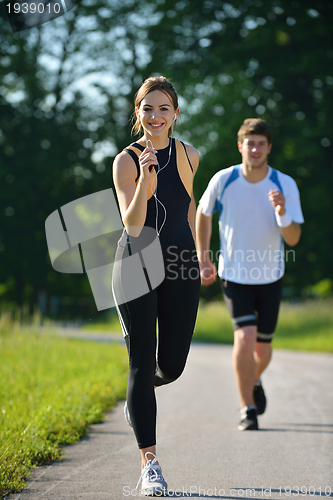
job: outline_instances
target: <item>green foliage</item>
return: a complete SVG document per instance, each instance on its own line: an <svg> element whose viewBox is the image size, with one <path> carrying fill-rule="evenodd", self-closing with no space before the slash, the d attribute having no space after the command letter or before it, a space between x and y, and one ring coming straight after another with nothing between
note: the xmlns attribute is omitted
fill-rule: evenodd
<svg viewBox="0 0 333 500"><path fill-rule="evenodd" d="M322 298L332 296L333 292L333 281L329 279L324 279L309 288L309 293Z"/></svg>
<svg viewBox="0 0 333 500"><path fill-rule="evenodd" d="M323 299L306 300L299 303L282 302L273 347L287 349L326 352L333 352L333 303L331 298ZM193 340L203 342L213 342L227 344L233 344L233 330L230 317L222 298L220 301L200 302ZM121 328L118 318L113 317L106 323L85 324L84 330L99 333L121 333Z"/></svg>
<svg viewBox="0 0 333 500"><path fill-rule="evenodd" d="M23 330L14 325L12 332L8 331L8 324L3 320L0 333L0 346L2 360L0 366L0 447L0 495L24 487L24 479L34 465L48 462L61 457L61 445L75 442L86 433L89 425L102 420L104 411L113 407L118 399L123 399L125 395L127 368L127 355L124 347L114 343L107 347L96 343L69 340L53 336L47 333L39 335L32 330Z"/></svg>
<svg viewBox="0 0 333 500"><path fill-rule="evenodd" d="M184 120L184 136L201 151L201 163L194 186L196 198L199 199L209 180L216 171L240 162L236 142L237 132L244 119L253 116L262 117L270 123L273 133L273 148L269 159L272 166L293 177L299 186L305 219L301 241L296 250L296 261L286 265L285 285L296 295L301 289L322 279L333 277L332 259L333 227L330 221L333 208L330 190L333 183L333 153L331 116L333 111L333 59L332 40L333 4L323 1L291 2L287 0L262 2L238 0L226 3L218 0L203 3L198 0L177 2L167 0L156 8L163 13L163 41L159 36L160 24L149 28L149 37L155 41L152 60L147 68L147 74L163 71L172 78L183 99L181 109ZM213 235L213 249L218 249L217 229Z"/></svg>
<svg viewBox="0 0 333 500"><path fill-rule="evenodd" d="M181 125L176 132L198 148L201 154L201 164L194 185L195 197L199 199L209 180L216 171L241 161L236 145L237 130L244 119L251 116L261 116L269 122L273 131L273 147L270 160L272 166L294 177L300 189L305 221L301 241L296 250L296 261L288 263L285 283L291 294L300 294L301 289L325 279L333 279L332 249L333 229L329 216L333 211L330 189L333 184L331 121L333 110L333 61L332 38L333 4L327 1L232 0L226 3L221 0L144 1L82 0L73 11L40 27L14 34L1 16L0 113L0 165L2 209L0 213L0 292L4 301L36 304L39 291L44 290L50 296L59 298L61 317L93 316L97 311L86 275L61 274L52 270L46 247L44 224L46 217L61 206L77 198L112 186L111 166L114 155L131 141L129 119L133 109L133 95L144 78L152 74L165 74L172 79L181 97ZM207 300L219 293L218 286L201 291ZM216 223L212 241L213 251L219 247Z"/></svg>
<svg viewBox="0 0 333 500"><path fill-rule="evenodd" d="M39 291L46 291L50 296L61 297L60 314L69 317L95 313L96 309L87 276L62 274L53 271L48 254L45 236L45 220L54 210L75 199L112 186L111 169L111 158L130 141L129 117L132 111L132 101L135 78L139 76L134 64L128 67L129 58L133 60L137 45L142 37L141 30L136 27L131 18L133 8L140 15L140 3L135 0L124 5L111 1L97 17L95 2L86 2L65 16L39 27L12 35L4 16L1 20L0 44L2 55L0 70L1 89L0 96L0 175L3 180L1 196L3 208L0 213L0 251L3 257L0 262L0 279L4 299L22 304L26 302L36 305Z"/></svg>
<svg viewBox="0 0 333 500"><path fill-rule="evenodd" d="M291 349L308 351L329 352L333 352L333 303L332 299L322 300L318 299L313 301L309 300L303 303L291 305L287 303L283 304L280 314L274 342L274 347L286 349Z"/></svg>
<svg viewBox="0 0 333 500"><path fill-rule="evenodd" d="M213 342L227 344L233 344L233 330L229 314L223 302L219 301L213 301L205 305L200 304L195 329L193 339L194 341Z"/></svg>

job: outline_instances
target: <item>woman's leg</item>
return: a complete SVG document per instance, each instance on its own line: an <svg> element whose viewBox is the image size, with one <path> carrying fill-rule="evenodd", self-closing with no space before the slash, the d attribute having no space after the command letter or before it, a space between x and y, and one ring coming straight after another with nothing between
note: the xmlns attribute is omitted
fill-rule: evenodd
<svg viewBox="0 0 333 500"><path fill-rule="evenodd" d="M194 245L189 247L180 248L176 251L178 256L176 263L174 255L175 251L173 246L172 259L165 251L165 260L166 278L158 289L158 341L157 364L155 379L155 386L167 384L177 379L181 374L185 366L195 325L199 300L200 288L200 273Z"/></svg>
<svg viewBox="0 0 333 500"><path fill-rule="evenodd" d="M156 366L156 318L157 300L156 291L152 291L144 296L119 306L118 311L121 317L121 321L125 328L125 339L129 356L129 372L127 388L127 404L130 417L134 432L140 449L149 448L156 445L156 403L154 389L154 377Z"/></svg>
<svg viewBox="0 0 333 500"><path fill-rule="evenodd" d="M129 255L127 247L122 247L118 245L112 281L113 293L124 335L129 357L129 372L127 390L127 405L130 418L139 448L143 449L155 446L156 442L156 403L154 389L154 377L156 366L156 328L157 306L157 294L156 289L138 298L125 302L124 289L124 276L123 267L126 263L126 259Z"/></svg>

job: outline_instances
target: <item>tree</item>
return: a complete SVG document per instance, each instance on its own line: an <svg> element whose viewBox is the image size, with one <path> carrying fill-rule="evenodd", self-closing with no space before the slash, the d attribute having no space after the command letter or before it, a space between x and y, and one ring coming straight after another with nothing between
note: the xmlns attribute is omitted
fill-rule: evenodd
<svg viewBox="0 0 333 500"><path fill-rule="evenodd" d="M64 16L36 28L12 35L4 16L0 19L1 77L0 120L0 173L2 180L2 208L0 214L0 282L4 300L35 303L39 292L45 290L50 295L66 295L73 304L67 312L72 315L79 311L78 297L89 315L96 311L86 276L63 275L52 270L46 247L44 224L46 217L61 206L77 198L112 186L111 167L113 156L130 141L130 118L133 108L133 96L143 79L153 74L165 74L172 79L181 97L182 126L177 130L182 137L197 147L201 154L201 165L194 186L197 201L211 177L217 170L239 162L236 146L236 133L242 121L249 116L261 116L271 124L273 131L272 166L292 175L299 185L306 222L301 242L296 250L296 261L287 266L286 285L294 292L324 278L333 279L331 258L333 231L331 222L332 198L329 191L333 181L331 131L333 78L332 21L333 5L326 1L248 0L233 0L227 3L217 0L152 1L83 0L75 8ZM216 231L213 242L216 250L218 245Z"/></svg>
<svg viewBox="0 0 333 500"><path fill-rule="evenodd" d="M149 28L149 38L155 42L151 61L147 68L147 74L162 71L171 77L183 98L183 119L187 137L203 154L195 185L195 195L199 198L212 175L220 169L239 162L236 146L237 130L244 119L253 116L263 117L271 124L273 132L273 149L269 160L274 167L294 177L300 189L306 223L303 228L302 240L296 250L296 261L288 264L285 284L295 291L324 278L333 279L333 268L331 260L333 232L330 216L333 212L330 191L333 179L332 146L330 137L332 133L331 116L333 109L333 54L332 37L333 5L327 1L303 2L282 0L262 2L255 0L232 1L227 3L217 0L203 2L195 1L164 2L156 8L163 16L160 24ZM215 249L218 243L215 232ZM163 25L163 37L159 36Z"/></svg>
<svg viewBox="0 0 333 500"><path fill-rule="evenodd" d="M0 107L0 131L1 149L0 172L6 187L2 189L1 232L1 249L0 279L5 298L21 304L28 301L35 304L39 293L45 291L50 295L65 295L71 307L70 314L75 314L75 303L85 305L87 313L96 311L87 277L60 274L52 270L45 239L44 223L48 215L66 203L90 193L111 187L111 158L127 144L130 133L129 119L134 89L140 80L140 59L144 58L144 31L140 24L141 16L149 14L149 8L134 0L120 4L116 1L102 2L86 1L65 16L30 30L11 34L8 23L2 18L3 31L0 35L0 43L3 54L0 75L2 81Z"/></svg>

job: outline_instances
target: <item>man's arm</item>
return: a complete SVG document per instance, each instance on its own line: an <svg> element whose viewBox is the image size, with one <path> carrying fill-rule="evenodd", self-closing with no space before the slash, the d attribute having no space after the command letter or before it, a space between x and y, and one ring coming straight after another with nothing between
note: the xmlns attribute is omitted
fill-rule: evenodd
<svg viewBox="0 0 333 500"><path fill-rule="evenodd" d="M300 224L293 222L288 226L286 227L281 227L281 233L284 240L289 246L294 246L299 242L301 234L301 229Z"/></svg>
<svg viewBox="0 0 333 500"><path fill-rule="evenodd" d="M212 215L208 216L202 214L202 206L199 204L196 217L196 221L197 251L199 263L201 274L201 283L206 286L211 285L216 279L217 271L215 265L211 262L210 255L210 242L212 230Z"/></svg>
<svg viewBox="0 0 333 500"><path fill-rule="evenodd" d="M301 229L300 224L296 223L290 219L285 209L285 198L281 192L277 190L271 190L268 195L269 200L272 204L275 210L277 217L278 224L280 228L282 237L286 243L290 246L295 246L299 242L301 234Z"/></svg>

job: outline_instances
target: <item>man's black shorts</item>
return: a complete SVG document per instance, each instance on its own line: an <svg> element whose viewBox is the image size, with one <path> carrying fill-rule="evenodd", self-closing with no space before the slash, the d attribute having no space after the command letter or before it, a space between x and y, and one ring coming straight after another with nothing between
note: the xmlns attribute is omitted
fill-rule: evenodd
<svg viewBox="0 0 333 500"><path fill-rule="evenodd" d="M262 342L271 342L277 322L282 290L282 278L275 282L267 284L255 285L239 284L222 279L221 284L225 302L232 320L234 330L249 325L256 325L258 333L257 341Z"/></svg>

